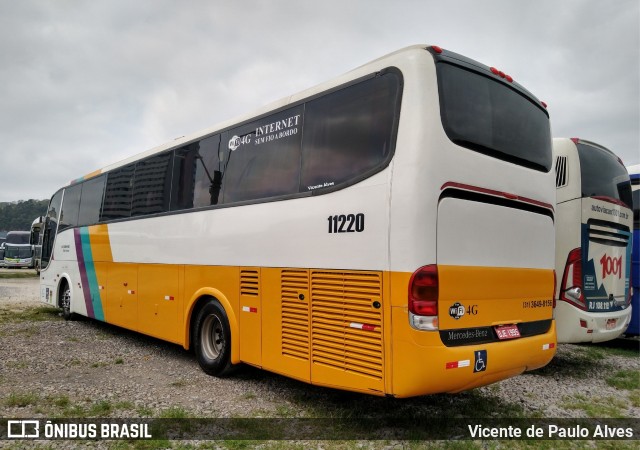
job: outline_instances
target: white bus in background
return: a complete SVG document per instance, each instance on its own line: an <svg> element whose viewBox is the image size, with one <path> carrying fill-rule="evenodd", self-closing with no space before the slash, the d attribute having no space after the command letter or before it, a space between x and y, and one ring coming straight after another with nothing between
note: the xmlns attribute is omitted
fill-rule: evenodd
<svg viewBox="0 0 640 450"><path fill-rule="evenodd" d="M7 235L4 247L4 265L8 268L18 268L33 267L33 254L32 247L30 243L30 231L10 231Z"/></svg>
<svg viewBox="0 0 640 450"><path fill-rule="evenodd" d="M577 138L555 138L553 142L556 172L557 203L556 218L556 271L558 278L555 313L559 343L600 342L617 338L625 331L631 318L630 295L630 270L631 266L632 222L633 218L630 179L624 164L614 153L600 145Z"/></svg>
<svg viewBox="0 0 640 450"><path fill-rule="evenodd" d="M222 376L232 364L245 363L317 385L399 397L467 390L543 366L554 356L556 339L553 315L555 194L549 117L544 104L504 72L435 46L414 46L382 57L347 74L243 116L96 171L61 188L50 201L43 231L41 301L63 308L65 318L77 313L192 348L204 372Z"/></svg>

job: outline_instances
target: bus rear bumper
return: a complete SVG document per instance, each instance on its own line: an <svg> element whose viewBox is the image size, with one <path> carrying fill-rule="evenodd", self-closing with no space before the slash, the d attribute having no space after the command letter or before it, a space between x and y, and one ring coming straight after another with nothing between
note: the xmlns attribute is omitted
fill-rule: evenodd
<svg viewBox="0 0 640 450"><path fill-rule="evenodd" d="M421 344L412 339L394 341L392 385L393 395L397 397L407 397L440 393L455 393L486 385L542 367L549 363L556 353L556 337L555 320L549 329L546 333L529 337L482 344L477 344L454 347L445 347L440 340L438 333L413 331L410 333L423 333L420 340L432 342Z"/></svg>
<svg viewBox="0 0 640 450"><path fill-rule="evenodd" d="M557 321L558 333L558 343L592 343L603 342L615 339L621 336L627 328L630 322L632 315L632 307L630 306L623 310L610 312L590 312L581 310L563 301L558 301L554 315Z"/></svg>

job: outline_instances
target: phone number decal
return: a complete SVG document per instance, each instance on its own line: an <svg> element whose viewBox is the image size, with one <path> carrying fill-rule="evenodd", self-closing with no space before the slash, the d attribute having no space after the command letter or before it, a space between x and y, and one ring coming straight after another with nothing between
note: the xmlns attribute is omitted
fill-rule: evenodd
<svg viewBox="0 0 640 450"><path fill-rule="evenodd" d="M535 308L552 307L553 305L553 300L531 300L529 301L523 301L523 308Z"/></svg>

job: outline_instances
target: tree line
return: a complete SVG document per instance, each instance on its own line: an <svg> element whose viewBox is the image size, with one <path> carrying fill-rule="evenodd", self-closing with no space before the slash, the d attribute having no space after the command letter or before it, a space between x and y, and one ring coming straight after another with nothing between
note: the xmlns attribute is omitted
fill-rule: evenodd
<svg viewBox="0 0 640 450"><path fill-rule="evenodd" d="M7 203L0 202L0 231L8 232L9 231L29 231L33 220L39 216L45 215L48 207L48 200L38 200L30 199L30 200Z"/></svg>

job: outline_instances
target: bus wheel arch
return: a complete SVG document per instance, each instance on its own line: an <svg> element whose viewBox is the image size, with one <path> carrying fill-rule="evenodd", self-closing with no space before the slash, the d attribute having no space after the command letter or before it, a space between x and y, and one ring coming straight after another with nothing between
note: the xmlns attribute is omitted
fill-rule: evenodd
<svg viewBox="0 0 640 450"><path fill-rule="evenodd" d="M205 373L216 376L223 376L229 372L232 366L232 344L233 340L230 323L227 313L222 305L216 298L210 297L203 299L194 315L191 328L192 347L200 366Z"/></svg>
<svg viewBox="0 0 640 450"><path fill-rule="evenodd" d="M228 322L231 343L230 360L231 364L236 364L240 363L239 354L239 343L238 338L239 330L238 323L235 312L226 296L216 289L204 288L197 291L192 297L186 310L184 332L184 341L183 348L191 350L195 350L195 342L197 331L197 321L202 310L205 306L211 302L217 302L223 310Z"/></svg>

